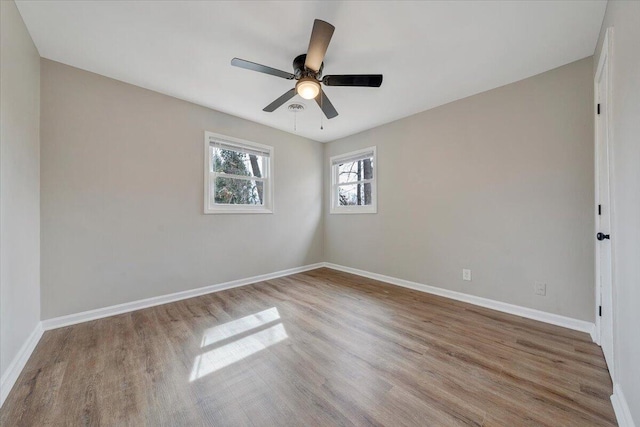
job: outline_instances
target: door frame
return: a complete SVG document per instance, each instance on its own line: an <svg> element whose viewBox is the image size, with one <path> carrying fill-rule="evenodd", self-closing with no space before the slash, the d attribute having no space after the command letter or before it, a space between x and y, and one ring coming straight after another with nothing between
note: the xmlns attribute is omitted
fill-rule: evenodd
<svg viewBox="0 0 640 427"><path fill-rule="evenodd" d="M614 186L612 185L614 173L613 151L612 143L613 139L612 118L612 94L612 76L613 28L606 28L602 47L595 74L594 83L594 117L596 117L599 100L599 83L604 67L607 66L607 76L606 89L607 105L604 112L607 123L606 144L608 153L609 191L609 201L610 231L612 238L610 246L611 255L611 307L603 307L603 310L607 310L611 313L612 325L612 335L614 335L616 321L615 314L615 239L616 235L615 220ZM602 341L602 323L599 314L599 308L602 303L601 293L602 289L600 278L600 254L601 246L596 243L595 248L595 341L600 346ZM599 132L598 121L597 118L594 122L594 166L595 192L594 215L595 219L594 228L594 237L599 230L598 225L599 220L597 207L599 200L599 177L600 173L598 165L599 156L598 152L599 140ZM612 336L612 359L608 368L613 382L614 382L615 350L615 336Z"/></svg>

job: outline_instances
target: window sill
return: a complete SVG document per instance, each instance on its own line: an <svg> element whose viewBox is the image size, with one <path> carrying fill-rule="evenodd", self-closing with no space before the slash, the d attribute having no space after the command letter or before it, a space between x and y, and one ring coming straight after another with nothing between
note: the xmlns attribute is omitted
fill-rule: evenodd
<svg viewBox="0 0 640 427"><path fill-rule="evenodd" d="M377 208L372 206L367 207L349 208L333 208L330 210L330 214L377 214Z"/></svg>
<svg viewBox="0 0 640 427"><path fill-rule="evenodd" d="M221 208L205 209L205 214L273 214L273 210L265 208L253 208L240 207L236 208Z"/></svg>

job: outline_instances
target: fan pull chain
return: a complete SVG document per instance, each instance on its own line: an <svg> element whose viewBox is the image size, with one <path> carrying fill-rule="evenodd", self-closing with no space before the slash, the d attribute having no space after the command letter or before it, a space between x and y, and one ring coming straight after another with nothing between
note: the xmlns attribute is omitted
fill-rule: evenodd
<svg viewBox="0 0 640 427"><path fill-rule="evenodd" d="M297 131L297 112L298 111L294 112L294 132Z"/></svg>
<svg viewBox="0 0 640 427"><path fill-rule="evenodd" d="M320 92L320 96L321 98L320 102L321 110L321 123L320 130L323 130L323 118L324 114L323 105L323 100L324 96L323 92Z"/></svg>

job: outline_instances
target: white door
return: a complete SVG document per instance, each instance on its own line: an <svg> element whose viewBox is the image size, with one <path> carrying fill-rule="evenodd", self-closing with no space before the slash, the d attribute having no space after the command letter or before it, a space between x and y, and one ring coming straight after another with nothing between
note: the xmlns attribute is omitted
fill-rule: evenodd
<svg viewBox="0 0 640 427"><path fill-rule="evenodd" d="M599 305L598 309L600 342L610 373L613 379L613 317L612 286L612 251L611 240L616 237L611 235L610 167L610 150L608 137L609 115L608 84L609 80L608 53L603 51L603 57L599 65L596 80L596 92L598 104L596 114L596 206L597 211L596 230L596 268L599 293Z"/></svg>

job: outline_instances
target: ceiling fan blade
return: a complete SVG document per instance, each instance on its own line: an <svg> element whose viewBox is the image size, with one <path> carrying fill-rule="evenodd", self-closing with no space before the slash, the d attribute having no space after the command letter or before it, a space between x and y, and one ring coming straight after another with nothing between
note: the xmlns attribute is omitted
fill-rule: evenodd
<svg viewBox="0 0 640 427"><path fill-rule="evenodd" d="M317 103L320 107L327 118L331 119L339 115L335 108L326 95L322 89L321 89L319 93L315 99Z"/></svg>
<svg viewBox="0 0 640 427"><path fill-rule="evenodd" d="M322 79L322 83L328 86L344 86L367 87L380 87L383 80L383 75L379 74L373 74L369 75L330 75L326 76Z"/></svg>
<svg viewBox="0 0 640 427"><path fill-rule="evenodd" d="M295 77L293 74L270 67L252 62L237 58L233 58L230 65L234 66L263 73L287 79L291 80Z"/></svg>
<svg viewBox="0 0 640 427"><path fill-rule="evenodd" d="M305 63L305 67L316 72L320 70L327 49L335 28L334 26L324 21L316 19L314 23L307 54Z"/></svg>
<svg viewBox="0 0 640 427"><path fill-rule="evenodd" d="M274 101L263 109L263 111L268 112L272 112L296 95L296 89L294 88L286 92L281 96Z"/></svg>

